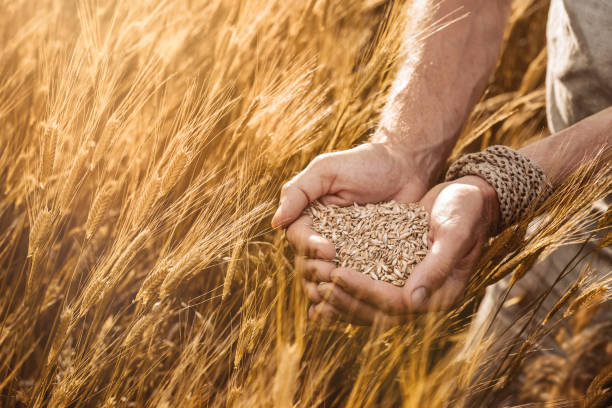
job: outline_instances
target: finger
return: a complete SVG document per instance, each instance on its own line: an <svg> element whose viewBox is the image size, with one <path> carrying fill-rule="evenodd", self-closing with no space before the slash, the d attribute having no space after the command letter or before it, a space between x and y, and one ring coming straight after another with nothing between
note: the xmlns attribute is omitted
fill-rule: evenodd
<svg viewBox="0 0 612 408"><path fill-rule="evenodd" d="M353 202L349 200L340 197L336 195L325 195L319 199L320 202L325 205L335 205L343 207L353 204Z"/></svg>
<svg viewBox="0 0 612 408"><path fill-rule="evenodd" d="M460 301L463 297L466 284L466 281L460 280L451 276L445 280L441 287L436 290L431 296L427 304L427 311L444 311L449 310Z"/></svg>
<svg viewBox="0 0 612 408"><path fill-rule="evenodd" d="M309 318L314 321L319 322L331 322L341 320L341 313L334 307L328 303L324 301L320 302L320 303L310 306L309 311Z"/></svg>
<svg viewBox="0 0 612 408"><path fill-rule="evenodd" d="M281 193L280 204L272 220L272 224L273 228L278 228L285 227L298 218L301 213L308 205L311 202L326 194L329 190L333 179L333 175L329 170L329 161L325 159L325 156L319 156L314 160L301 172L283 186Z"/></svg>
<svg viewBox="0 0 612 408"><path fill-rule="evenodd" d="M287 238L291 244L293 244L299 253L307 256L311 258L329 259L333 259L336 255L335 247L332 243L315 232L312 228L312 221L311 217L307 215L303 215L290 225L287 231Z"/></svg>
<svg viewBox="0 0 612 408"><path fill-rule="evenodd" d="M435 186L430 189L419 201L428 212L431 213L431 210L438 196L443 189L451 183L442 183Z"/></svg>
<svg viewBox="0 0 612 408"><path fill-rule="evenodd" d="M303 282L304 284L304 288L307 296L311 302L315 303L319 303L323 301L323 299L319 293L317 287L317 283L312 282L304 280Z"/></svg>
<svg viewBox="0 0 612 408"><path fill-rule="evenodd" d="M433 293L428 308L430 310L447 310L459 303L464 297L467 284L471 273L481 251L482 244L480 241L476 243L467 256L460 260L451 274L446 279L440 288Z"/></svg>
<svg viewBox="0 0 612 408"><path fill-rule="evenodd" d="M331 271L336 267L333 263L325 261L318 259L304 259L301 263L304 276L305 279L315 282L331 282Z"/></svg>
<svg viewBox="0 0 612 408"><path fill-rule="evenodd" d="M449 276L451 276L457 264L469 251L465 248L470 238L461 234L455 232L441 231L434 239L430 250L422 262L415 267L406 283L403 300L407 307L407 309L413 313L418 313L430 310L431 295L441 287Z"/></svg>
<svg viewBox="0 0 612 408"><path fill-rule="evenodd" d="M387 326L400 324L400 320L396 317L392 317L388 316L364 302L353 297L341 289L338 285L331 283L320 283L317 287L319 295L328 303L335 307L346 319L352 323L362 325L371 325L377 322Z"/></svg>
<svg viewBox="0 0 612 408"><path fill-rule="evenodd" d="M390 315L396 316L405 314L407 311L402 302L402 289L391 284L385 282L374 280L361 273L352 270L347 268L338 268L331 271L331 280L342 288L346 292L352 296L367 303L375 308Z"/></svg>

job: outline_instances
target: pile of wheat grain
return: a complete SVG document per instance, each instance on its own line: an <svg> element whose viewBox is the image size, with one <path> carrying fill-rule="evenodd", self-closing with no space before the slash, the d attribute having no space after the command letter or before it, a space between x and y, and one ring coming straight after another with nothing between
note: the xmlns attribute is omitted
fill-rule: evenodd
<svg viewBox="0 0 612 408"><path fill-rule="evenodd" d="M340 207L333 205L327 206L315 201L306 212L312 216L314 230L332 242L336 248L336 257L334 261L340 266L348 267L361 272L373 279L389 282L397 286L403 286L411 271L425 256L428 248L427 233L429 228L428 215L424 208L418 203L399 203L392 201L383 203Z"/></svg>

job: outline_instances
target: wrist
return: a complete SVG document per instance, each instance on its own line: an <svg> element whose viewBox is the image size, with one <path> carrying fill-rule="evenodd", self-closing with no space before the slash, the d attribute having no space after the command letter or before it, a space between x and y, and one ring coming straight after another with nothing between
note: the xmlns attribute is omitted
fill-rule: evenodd
<svg viewBox="0 0 612 408"><path fill-rule="evenodd" d="M446 180L451 181L466 176L477 176L485 180L497 192L498 226L495 232L500 232L507 227L522 220L527 216L551 194L552 190L541 168L527 157L519 152L502 145L494 145L481 152L468 154L461 157L451 165L446 174Z"/></svg>
<svg viewBox="0 0 612 408"><path fill-rule="evenodd" d="M427 190L436 184L445 165L446 159L450 153L450 149L444 141L432 141L430 137L425 136L419 137L415 137L412 141L388 129L381 127L377 131L372 139L372 143L380 144L386 149L392 158L401 168L402 173L411 180L418 179Z"/></svg>
<svg viewBox="0 0 612 408"><path fill-rule="evenodd" d="M489 236L494 235L499 225L501 215L499 202L496 190L482 177L474 175L469 175L456 180L468 184L469 184L477 188L481 196L483 207L483 217L489 227L487 232Z"/></svg>

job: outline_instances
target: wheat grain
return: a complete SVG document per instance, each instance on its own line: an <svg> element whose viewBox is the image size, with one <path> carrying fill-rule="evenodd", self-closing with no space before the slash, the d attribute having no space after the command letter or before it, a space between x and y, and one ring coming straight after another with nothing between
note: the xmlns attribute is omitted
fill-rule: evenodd
<svg viewBox="0 0 612 408"><path fill-rule="evenodd" d="M193 272L193 271L203 260L203 252L201 246L195 246L186 253L174 266L169 268L169 273L167 273L161 285L160 292L160 298L163 298L169 295L177 287L181 280Z"/></svg>
<svg viewBox="0 0 612 408"><path fill-rule="evenodd" d="M68 334L73 315L73 310L70 308L66 308L61 314L57 326L51 347L48 355L47 364L48 364L54 361L60 351L63 344Z"/></svg>
<svg viewBox="0 0 612 408"><path fill-rule="evenodd" d="M107 289L108 289L109 283L108 278L100 276L94 276L82 292L81 299L78 316L79 318L85 315L90 308L97 304L99 300L103 298Z"/></svg>
<svg viewBox="0 0 612 408"><path fill-rule="evenodd" d="M54 168L56 151L57 147L58 140L58 136L59 132L56 124L46 126L44 133L44 139L42 144L43 148L42 161L42 175L41 179L43 182L47 180L52 173Z"/></svg>
<svg viewBox="0 0 612 408"><path fill-rule="evenodd" d="M160 186L159 195L162 196L166 194L174 187L188 163L189 156L188 153L182 150L174 156L172 161L169 165L166 171L162 177Z"/></svg>
<svg viewBox="0 0 612 408"><path fill-rule="evenodd" d="M152 318L152 314L147 314L139 318L134 325L130 329L124 341L122 346L126 348L130 348L137 342L141 339L142 335L147 327L151 322Z"/></svg>
<svg viewBox="0 0 612 408"><path fill-rule="evenodd" d="M33 296L30 300L28 295L32 295L33 291L35 288L35 283L37 282L37 278L41 275L45 260L40 251L35 250L31 257L31 264L28 275L26 285L26 299L30 301L34 300Z"/></svg>
<svg viewBox="0 0 612 408"><path fill-rule="evenodd" d="M136 296L136 301L140 301L143 305L147 305L153 298L155 293L166 278L168 274L173 270L171 268L172 260L165 260L149 274L143 283Z"/></svg>
<svg viewBox="0 0 612 408"><path fill-rule="evenodd" d="M374 279L391 283L397 286L403 286L411 271L425 257L428 248L427 235L429 226L427 213L421 205L412 203L406 204L391 201L384 203L340 207L333 205L327 206L315 201L306 211L313 217L313 229L329 240L335 245L337 254L334 260L337 265L357 270Z"/></svg>
<svg viewBox="0 0 612 408"><path fill-rule="evenodd" d="M86 224L86 239L90 239L97 230L105 215L106 215L114 187L115 183L112 181L104 185L95 198L90 210Z"/></svg>
<svg viewBox="0 0 612 408"><path fill-rule="evenodd" d="M77 184L80 178L84 176L85 163L89 155L89 151L83 148L77 153L77 157L71 168L67 179L63 186L59 195L59 207L62 212L66 212L70 204L77 192Z"/></svg>
<svg viewBox="0 0 612 408"><path fill-rule="evenodd" d="M121 275L121 274L126 267L133 258L138 250L142 247L150 235L150 230L146 229L138 234L129 244L123 251L115 263L113 268L114 272L113 277L118 279Z"/></svg>
<svg viewBox="0 0 612 408"><path fill-rule="evenodd" d="M154 176L150 179L149 183L141 193L139 202L136 205L134 213L135 217L133 220L133 226L135 226L142 222L146 219L158 198L161 184L161 180L158 176Z"/></svg>
<svg viewBox="0 0 612 408"><path fill-rule="evenodd" d="M38 215L30 231L28 254L30 256L38 249L46 244L50 237L52 224L54 218L52 212L45 208Z"/></svg>
<svg viewBox="0 0 612 408"><path fill-rule="evenodd" d="M252 101L247 110L247 111L236 128L232 135L232 141L238 137L246 128L248 124L256 110L259 105L260 101L259 96Z"/></svg>

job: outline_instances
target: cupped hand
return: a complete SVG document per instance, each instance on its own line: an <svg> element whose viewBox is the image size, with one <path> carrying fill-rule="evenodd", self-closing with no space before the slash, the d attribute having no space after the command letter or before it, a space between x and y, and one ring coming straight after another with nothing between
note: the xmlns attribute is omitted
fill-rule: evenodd
<svg viewBox="0 0 612 408"><path fill-rule="evenodd" d="M353 204L394 200L401 202L419 201L427 189L427 180L432 176L425 170L427 166L420 163L416 154L411 156L416 160L409 159L409 155L404 153L403 149L384 143L365 143L355 148L344 151L321 155L314 159L304 170L283 186L279 207L272 221L274 228L289 226L286 236L299 254L305 256L302 262L308 282L329 281L329 271L333 264L324 260L334 259L335 249L332 243L313 231L311 217L301 214L311 201L318 200L325 204L344 206ZM314 294L313 286L307 282L307 290ZM412 169L418 162L420 171Z"/></svg>
<svg viewBox="0 0 612 408"><path fill-rule="evenodd" d="M336 268L312 262L304 265L307 275L314 278L329 278L318 284L311 283L305 288L312 303L308 315L313 319L338 319L359 324L371 324L378 319L384 323L397 324L419 313L448 309L463 298L465 288L484 243L495 229L499 219L499 206L495 190L484 180L476 176L467 176L448 183L443 183L433 188L420 200L430 215L429 250L425 258L412 272L404 287L398 287L382 281L375 281L358 272L345 268Z"/></svg>
<svg viewBox="0 0 612 408"><path fill-rule="evenodd" d="M327 205L332 204L342 206L392 200L406 202L419 200L428 189L428 181L432 177L424 170L418 171L410 167L415 165L401 149L384 143L366 143L348 150L324 154L317 157L301 172L283 186L279 206L272 220L272 227L277 228L286 227L298 219L310 202L318 200Z"/></svg>

